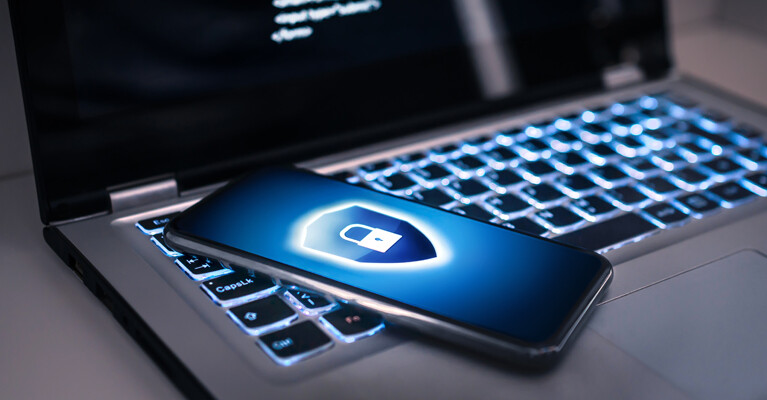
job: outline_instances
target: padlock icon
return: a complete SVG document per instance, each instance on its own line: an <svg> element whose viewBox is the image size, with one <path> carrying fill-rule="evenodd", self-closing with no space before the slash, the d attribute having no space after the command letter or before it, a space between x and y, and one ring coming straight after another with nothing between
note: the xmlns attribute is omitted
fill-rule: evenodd
<svg viewBox="0 0 767 400"><path fill-rule="evenodd" d="M383 253L387 251L403 237L401 235L381 229L361 224L354 223L348 225L339 232L340 237L347 241L351 242L363 247ZM371 231L361 239L359 240L349 237L347 234L350 229L359 228Z"/></svg>
<svg viewBox="0 0 767 400"><path fill-rule="evenodd" d="M436 249L428 237L410 222L358 205L351 205L344 208L330 210L321 214L306 225L304 229L302 246L305 248L364 264L370 263L381 264L408 263L426 260L437 257Z"/></svg>

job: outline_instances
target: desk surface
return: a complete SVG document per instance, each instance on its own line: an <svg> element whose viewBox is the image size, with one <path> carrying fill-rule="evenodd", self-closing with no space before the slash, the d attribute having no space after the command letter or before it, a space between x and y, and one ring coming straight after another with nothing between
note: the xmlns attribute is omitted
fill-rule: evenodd
<svg viewBox="0 0 767 400"><path fill-rule="evenodd" d="M38 398L76 399L93 398L128 399L147 398L181 398L180 393L112 317L110 313L54 254L43 241L24 129L17 75L14 71L9 29L4 1L0 0L0 59L0 118L6 131L0 135L0 263L5 279L0 297L0 399ZM675 40L678 64L682 70L727 88L767 107L767 81L762 74L767 68L767 40L722 26L697 24L680 31Z"/></svg>
<svg viewBox="0 0 767 400"><path fill-rule="evenodd" d="M42 225L39 219L33 176L28 174L0 181L0 261L5 283L0 291L0 379L0 399L44 398L71 399L93 398L97 399L182 398L180 393L116 321L108 310L90 293L76 276L46 245L41 234Z"/></svg>

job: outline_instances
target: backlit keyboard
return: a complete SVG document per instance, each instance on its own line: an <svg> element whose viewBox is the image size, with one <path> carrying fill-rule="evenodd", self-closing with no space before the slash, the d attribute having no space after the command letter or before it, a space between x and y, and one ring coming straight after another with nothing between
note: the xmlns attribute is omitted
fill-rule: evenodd
<svg viewBox="0 0 767 400"><path fill-rule="evenodd" d="M254 337L257 345L277 364L287 366L332 348L335 342L345 345L375 334L385 328L384 320L377 314L350 306L321 294L310 291L285 282L279 282L271 277L201 256L183 254L169 247L163 239L162 230L165 224L178 213L172 213L138 221L136 225L163 254L200 287L201 291L226 313L235 325L246 334Z"/></svg>
<svg viewBox="0 0 767 400"><path fill-rule="evenodd" d="M724 208L733 208L766 194L767 149L761 132L756 128L740 124L724 113L702 106L693 100L676 94L661 93L642 96L594 109L494 132L433 148L374 162L332 175L337 179L411 199L471 217L583 247L602 253L642 239L661 230L679 226L693 219L701 219Z"/></svg>
<svg viewBox="0 0 767 400"><path fill-rule="evenodd" d="M535 235L543 236L603 253L651 235L767 195L767 148L760 130L737 123L723 113L703 107L691 99L671 94L654 94L540 122L475 137L362 165L355 169L334 173L333 178L378 190ZM209 258L180 254L163 241L162 230L174 213L140 221L135 225L199 287L245 334L253 336L257 345L276 363L287 366L331 348L368 337L384 329L385 321L377 314L355 308L320 294Z"/></svg>

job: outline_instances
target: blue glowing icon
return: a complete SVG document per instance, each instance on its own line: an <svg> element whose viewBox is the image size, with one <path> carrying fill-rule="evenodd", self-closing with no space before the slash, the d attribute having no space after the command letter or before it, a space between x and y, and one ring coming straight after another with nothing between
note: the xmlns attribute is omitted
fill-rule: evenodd
<svg viewBox="0 0 767 400"><path fill-rule="evenodd" d="M359 206L356 205L323 214L307 226L303 246L312 249L362 263L402 263L426 260L437 256L435 248L425 235L408 222Z"/></svg>

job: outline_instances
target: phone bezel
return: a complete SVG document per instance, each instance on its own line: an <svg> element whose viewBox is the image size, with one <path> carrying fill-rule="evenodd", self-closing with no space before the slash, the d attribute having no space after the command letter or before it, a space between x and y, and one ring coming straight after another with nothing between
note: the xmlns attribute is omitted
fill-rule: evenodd
<svg viewBox="0 0 767 400"><path fill-rule="evenodd" d="M594 257L600 264L599 269L578 300L569 311L566 317L550 337L540 342L530 342L502 333L473 325L404 303L289 265L179 230L175 223L186 215L188 211L202 207L222 192L253 175L279 169L279 166L259 170L243 176L210 194L171 220L164 229L166 241L180 250L204 255L263 273L326 293L348 302L372 309L382 314L391 322L398 322L424 332L453 341L470 338L476 342L461 342L462 344L493 355L511 356L526 363L546 363L546 359L561 352L580 322L593 306L594 301L603 293L612 276L612 267L609 261L602 255L545 238L509 229L484 221L456 214L456 218L468 218L494 229L521 234ZM355 186L311 171L290 166L281 168L308 174L334 183ZM357 188L411 203L419 207L438 208L404 198L362 187ZM478 344L490 345L489 349Z"/></svg>

